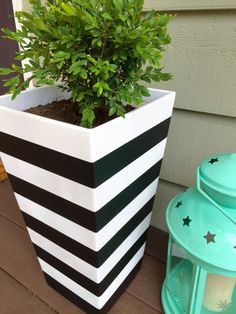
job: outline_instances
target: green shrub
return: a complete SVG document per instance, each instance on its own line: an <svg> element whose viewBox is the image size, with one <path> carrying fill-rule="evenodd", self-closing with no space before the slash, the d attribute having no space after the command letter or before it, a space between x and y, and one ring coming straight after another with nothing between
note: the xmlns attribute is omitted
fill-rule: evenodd
<svg viewBox="0 0 236 314"><path fill-rule="evenodd" d="M143 101L143 96L149 96L148 90L141 82L168 80L172 77L169 73L163 73L160 63L164 50L164 46L170 43L170 37L167 31L167 25L172 20L172 15L160 15L154 10L142 15L143 0L46 0L42 5L41 0L28 0L32 5L32 13L22 11L16 12L16 16L23 29L14 32L8 29L2 29L7 38L17 41L21 50L17 53L16 60L28 59L28 63L21 67L14 65L9 69L0 69L0 75L13 73L17 74L4 82L15 99L22 89L28 88L30 80L35 79L37 84L46 84L51 85L60 80L72 94L73 101L76 105L75 109L82 114L81 126L92 127L96 114L96 108L103 106L109 116L115 115L124 116L126 104L140 105ZM24 73L32 73L30 77L22 83L19 76Z"/></svg>

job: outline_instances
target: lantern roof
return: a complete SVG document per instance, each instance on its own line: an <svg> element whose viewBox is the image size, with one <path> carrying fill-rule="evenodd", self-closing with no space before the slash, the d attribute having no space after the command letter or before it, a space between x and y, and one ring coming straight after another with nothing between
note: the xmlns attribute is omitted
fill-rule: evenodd
<svg viewBox="0 0 236 314"><path fill-rule="evenodd" d="M229 154L223 154L209 157L200 164L198 171L199 178L207 192L213 199L221 204L232 207L236 207L236 153Z"/></svg>
<svg viewBox="0 0 236 314"><path fill-rule="evenodd" d="M167 209L167 224L170 232L175 240L187 253L189 258L209 271L215 272L234 277L236 277L236 226L234 222L236 219L236 209L223 207L227 213L228 217L221 211L201 193L199 192L197 188L189 188L184 192L176 196L170 203Z"/></svg>

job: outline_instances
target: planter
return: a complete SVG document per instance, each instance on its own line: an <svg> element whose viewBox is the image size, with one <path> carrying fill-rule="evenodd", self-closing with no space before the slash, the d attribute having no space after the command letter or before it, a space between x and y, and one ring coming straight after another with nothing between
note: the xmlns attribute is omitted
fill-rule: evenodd
<svg viewBox="0 0 236 314"><path fill-rule="evenodd" d="M22 112L24 109L41 104L45 104L54 100L69 97L68 93L63 92L57 87L43 87L22 92L13 103L8 95L0 97L0 146L1 156L9 176L17 200L25 220L30 237L33 243L42 269L49 285L87 312L106 312L133 277L140 266L145 247L146 235L150 220L152 207L157 185L161 162L163 157L175 94L171 92L151 89L149 103L127 114L125 119L118 118L93 129L87 129Z"/></svg>

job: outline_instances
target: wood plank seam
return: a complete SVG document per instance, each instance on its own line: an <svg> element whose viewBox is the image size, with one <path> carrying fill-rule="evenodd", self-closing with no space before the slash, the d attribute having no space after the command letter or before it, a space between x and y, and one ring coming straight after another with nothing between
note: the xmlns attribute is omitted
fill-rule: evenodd
<svg viewBox="0 0 236 314"><path fill-rule="evenodd" d="M14 221L5 216L0 213L0 217L1 217L11 223L15 225L26 232L28 231L22 226L18 224Z"/></svg>
<svg viewBox="0 0 236 314"><path fill-rule="evenodd" d="M13 280L14 280L27 291L51 309L57 314L64 314L60 312L59 312L51 305L39 296L34 292L29 289L28 287L23 284L8 272L0 266L0 271L1 271L6 274ZM149 304L148 304L143 300L132 294L126 291L124 293L128 295L132 298L133 298L142 303L147 307L153 310L159 314L164 314L161 312L157 309Z"/></svg>
<svg viewBox="0 0 236 314"><path fill-rule="evenodd" d="M166 261L165 261L161 259L160 259L156 256L151 253L152 249L148 250L150 251L145 251L145 255L156 260L157 261L161 264L164 265L166 265Z"/></svg>
<svg viewBox="0 0 236 314"><path fill-rule="evenodd" d="M148 304L141 299L134 295L129 292L126 291L125 293L127 293L127 294L140 302L144 303L145 305L146 306L157 312L159 314L164 314L158 310L154 307L149 304Z"/></svg>
<svg viewBox="0 0 236 314"><path fill-rule="evenodd" d="M14 280L27 291L43 303L51 309L55 311L56 314L62 314L60 313L44 300L34 292L32 291L26 286L21 282L18 280L7 271L0 265L0 270L6 274L12 279Z"/></svg>

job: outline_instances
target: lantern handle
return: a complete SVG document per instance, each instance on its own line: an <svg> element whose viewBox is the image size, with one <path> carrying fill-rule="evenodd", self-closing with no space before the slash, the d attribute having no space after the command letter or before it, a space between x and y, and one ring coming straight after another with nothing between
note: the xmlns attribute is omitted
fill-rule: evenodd
<svg viewBox="0 0 236 314"><path fill-rule="evenodd" d="M196 179L197 190L209 201L214 205L217 209L218 210L232 222L234 223L232 224L236 224L236 222L230 215L226 213L224 209L209 196L201 187L201 180L200 169L198 166L197 171L197 181Z"/></svg>

